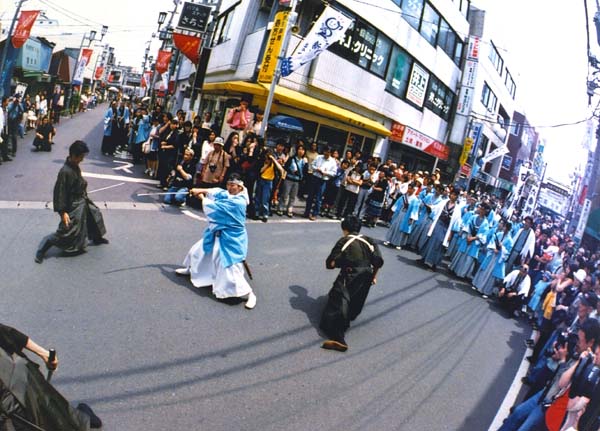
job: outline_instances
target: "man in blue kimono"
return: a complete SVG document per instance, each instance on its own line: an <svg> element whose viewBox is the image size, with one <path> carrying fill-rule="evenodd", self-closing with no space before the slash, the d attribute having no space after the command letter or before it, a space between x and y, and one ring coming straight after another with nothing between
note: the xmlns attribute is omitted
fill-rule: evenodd
<svg viewBox="0 0 600 431"><path fill-rule="evenodd" d="M216 188L207 189L203 188L192 188L189 193L203 200L203 209L208 219L208 225L203 234L203 238L193 245L184 259L183 266L175 271L178 275L189 276L193 285L198 288L212 286L212 292L217 299L236 298L247 297L245 308L254 309L257 299L251 287L244 277L244 264L248 249L248 237L245 224L246 220L246 207L249 201L245 187L238 174L232 174L227 182L227 190Z"/></svg>

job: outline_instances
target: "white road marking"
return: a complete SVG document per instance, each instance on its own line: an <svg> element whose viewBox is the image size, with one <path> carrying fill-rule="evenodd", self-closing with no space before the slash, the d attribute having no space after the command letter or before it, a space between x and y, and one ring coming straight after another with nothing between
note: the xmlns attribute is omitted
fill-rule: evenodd
<svg viewBox="0 0 600 431"><path fill-rule="evenodd" d="M127 202L95 201L96 205L102 210L132 210L153 211L162 210L166 207L159 203L149 203ZM37 201L0 201L0 209L12 209L35 210L44 209L53 210L53 202Z"/></svg>
<svg viewBox="0 0 600 431"><path fill-rule="evenodd" d="M109 186L102 188L94 190L88 192L88 194L94 193L100 191L106 190L112 188L120 186L125 184L125 182L121 182L121 183L114 185Z"/></svg>
<svg viewBox="0 0 600 431"><path fill-rule="evenodd" d="M114 163L118 163L123 165L117 167L111 168L114 170L122 170L127 173L131 174L133 173L129 168L133 167L133 163L121 161L113 160Z"/></svg>
<svg viewBox="0 0 600 431"><path fill-rule="evenodd" d="M129 201L122 202L114 201L95 201L95 204L102 210L127 210L150 211L163 211L168 208L175 210L178 208L157 202L149 203L144 203ZM0 201L0 210L5 209L44 210L53 210L53 203L48 201ZM300 224L323 223L339 223L339 220L323 219L318 219L318 221L312 221L298 217L292 219L284 218L270 218L268 223L264 225L275 224ZM181 213L196 220L203 221L207 221L206 217L200 214L191 211L187 209L181 209ZM250 224L264 224L259 220L246 220Z"/></svg>
<svg viewBox="0 0 600 431"><path fill-rule="evenodd" d="M128 177L116 175L103 174L87 172L82 172L82 176L89 178L105 179L110 180L121 181L135 183L150 184L155 185L159 184L159 181L150 179Z"/></svg>

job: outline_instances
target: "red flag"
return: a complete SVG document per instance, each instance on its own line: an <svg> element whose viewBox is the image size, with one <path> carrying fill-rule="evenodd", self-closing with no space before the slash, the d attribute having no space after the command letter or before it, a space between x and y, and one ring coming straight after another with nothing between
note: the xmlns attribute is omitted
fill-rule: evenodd
<svg viewBox="0 0 600 431"><path fill-rule="evenodd" d="M173 40L175 45L185 56L191 60L193 64L198 64L199 58L199 50L201 42L201 38L199 37L187 35L179 33L173 33Z"/></svg>
<svg viewBox="0 0 600 431"><path fill-rule="evenodd" d="M168 70L169 64L171 59L172 53L171 51L161 50L159 50L156 62L156 71L161 74L162 74Z"/></svg>
<svg viewBox="0 0 600 431"><path fill-rule="evenodd" d="M40 11L22 11L20 15L18 23L11 40L13 47L17 49L22 47L29 37L31 29L34 24L37 17Z"/></svg>
<svg viewBox="0 0 600 431"><path fill-rule="evenodd" d="M95 79L98 80L102 78L104 71L104 67L102 66L100 66L96 68L95 75Z"/></svg>

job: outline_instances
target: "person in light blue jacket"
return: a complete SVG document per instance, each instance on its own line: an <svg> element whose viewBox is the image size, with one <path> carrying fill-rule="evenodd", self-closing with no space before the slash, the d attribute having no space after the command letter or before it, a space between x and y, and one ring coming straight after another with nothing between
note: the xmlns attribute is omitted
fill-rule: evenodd
<svg viewBox="0 0 600 431"><path fill-rule="evenodd" d="M420 202L419 198L415 196L416 184L410 183L405 194L399 197L392 208L393 212L393 217L384 242L384 246L392 246L399 250L407 244L411 232L415 223L418 219Z"/></svg>

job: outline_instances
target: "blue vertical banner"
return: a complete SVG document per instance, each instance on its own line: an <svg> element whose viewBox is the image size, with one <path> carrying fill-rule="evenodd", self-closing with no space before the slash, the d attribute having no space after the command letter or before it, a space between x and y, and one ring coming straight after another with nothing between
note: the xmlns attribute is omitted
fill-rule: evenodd
<svg viewBox="0 0 600 431"><path fill-rule="evenodd" d="M4 43L6 44L6 57L1 76L0 77L0 91L2 91L1 96L9 96L11 92L11 82L17 58L20 48L14 48L11 38L7 38Z"/></svg>

